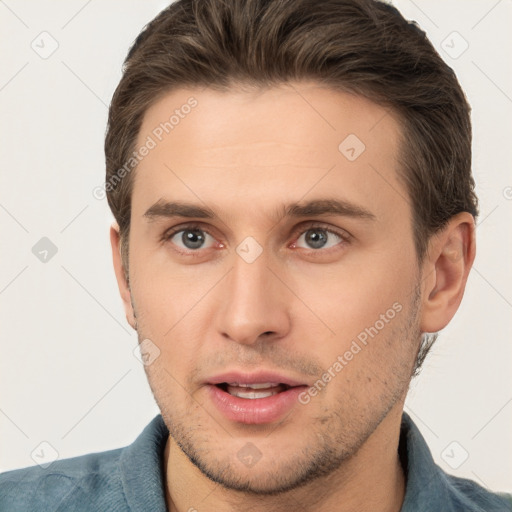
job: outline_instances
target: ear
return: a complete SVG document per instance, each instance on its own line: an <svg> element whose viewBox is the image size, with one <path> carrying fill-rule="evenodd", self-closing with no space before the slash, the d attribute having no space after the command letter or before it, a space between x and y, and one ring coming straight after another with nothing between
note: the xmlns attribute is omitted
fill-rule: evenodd
<svg viewBox="0 0 512 512"><path fill-rule="evenodd" d="M125 269L122 261L120 247L120 241L119 226L114 222L110 229L110 239L111 243L114 268L119 290L123 303L127 320L131 327L136 330L136 322L131 299L131 292L127 281Z"/></svg>
<svg viewBox="0 0 512 512"><path fill-rule="evenodd" d="M461 302L469 273L475 258L476 249L474 216L467 212L461 212L452 218L441 232L431 238L422 268L424 279L422 286L422 314L420 328L422 332L433 333L443 329L448 324L455 314Z"/></svg>

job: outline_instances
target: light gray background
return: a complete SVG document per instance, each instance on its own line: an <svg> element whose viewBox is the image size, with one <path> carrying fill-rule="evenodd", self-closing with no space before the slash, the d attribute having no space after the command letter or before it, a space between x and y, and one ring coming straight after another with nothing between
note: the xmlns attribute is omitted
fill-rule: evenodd
<svg viewBox="0 0 512 512"><path fill-rule="evenodd" d="M120 77L122 60L141 27L167 4L163 1L19 1L0 1L1 64L0 68L1 148L0 220L1 230L0 300L1 344L0 373L0 471L50 461L53 455L62 458L129 445L157 411L142 366L133 353L138 340L125 321L112 269L107 232L112 219L105 200L97 200L91 192L104 180L103 143L108 103ZM474 171L482 208L478 234L478 254L461 309L439 339L420 377L413 382L406 408L423 432L438 463L448 472L476 480L488 488L512 491L512 371L511 327L512 323L512 244L511 239L512 195L511 156L512 82L510 67L512 0L476 0L424 1L399 0L394 2L408 18L416 20L457 73L473 107L474 139ZM44 264L31 251L42 237L48 237L59 251ZM39 55L51 50L57 41L58 49L45 59Z"/></svg>

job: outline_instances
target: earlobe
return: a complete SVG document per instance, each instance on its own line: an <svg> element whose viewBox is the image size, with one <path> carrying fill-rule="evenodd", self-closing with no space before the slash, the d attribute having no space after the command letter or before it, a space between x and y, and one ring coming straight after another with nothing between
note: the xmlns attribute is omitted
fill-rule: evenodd
<svg viewBox="0 0 512 512"><path fill-rule="evenodd" d="M429 248L423 267L424 282L423 291L423 303L421 325L421 331L430 333L437 332L445 327L455 315L462 299L470 270L474 261L476 250L474 217L466 212L462 212L452 218L447 225L440 233L433 236Z"/></svg>
<svg viewBox="0 0 512 512"><path fill-rule="evenodd" d="M121 256L120 246L121 240L117 223L113 223L110 229L110 237L114 269L119 290L124 307L127 320L131 327L136 330L136 321L131 299L131 291L127 280L127 276Z"/></svg>

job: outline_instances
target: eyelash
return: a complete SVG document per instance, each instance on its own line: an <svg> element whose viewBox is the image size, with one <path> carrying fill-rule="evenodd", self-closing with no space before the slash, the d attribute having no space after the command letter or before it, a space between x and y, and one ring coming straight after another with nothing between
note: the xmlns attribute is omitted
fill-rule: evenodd
<svg viewBox="0 0 512 512"><path fill-rule="evenodd" d="M319 229L323 230L328 233L336 236L340 238L341 242L334 247L329 248L325 249L307 249L301 248L299 249L307 251L310 253L316 253L320 252L324 253L324 254L336 249L340 244L344 245L350 242L351 237L346 231L340 230L338 231L325 224L317 222L313 222L309 224L303 225L294 230L293 235L294 243L296 243L300 236L310 230Z"/></svg>
<svg viewBox="0 0 512 512"><path fill-rule="evenodd" d="M341 244L344 245L350 243L352 236L347 232L342 230L338 231L333 229L328 225L317 222L310 223L312 224L302 225L294 231L292 237L295 244L301 235L312 229L321 229L340 238L341 242L337 246ZM199 230L215 238L215 237L209 230L204 228L201 224L194 223L177 226L164 232L161 238L162 243L168 242L173 236L182 231L191 230ZM176 251L181 254L194 257L201 256L200 250L195 250L184 251L180 248L177 248ZM336 247L332 247L324 250L320 249L311 249L309 250L302 248L299 248L310 253L317 253L321 252L325 254L332 251Z"/></svg>

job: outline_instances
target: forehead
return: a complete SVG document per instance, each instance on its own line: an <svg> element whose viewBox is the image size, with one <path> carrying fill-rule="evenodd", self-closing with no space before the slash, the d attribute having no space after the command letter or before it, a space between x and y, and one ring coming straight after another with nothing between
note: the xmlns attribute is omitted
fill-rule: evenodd
<svg viewBox="0 0 512 512"><path fill-rule="evenodd" d="M224 92L207 89L179 89L166 94L147 110L138 137L136 148L150 147L138 164L135 176L132 208L138 209L146 208L159 199L183 199L207 202L210 206L244 208L251 204L272 208L279 202L293 202L306 195L337 194L343 198L384 209L399 199L403 202L407 195L397 176L397 155L400 136L400 127L396 118L390 111L362 97L326 88L312 82L301 82L268 89L251 91L235 89Z"/></svg>

